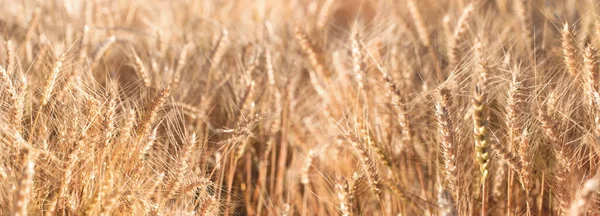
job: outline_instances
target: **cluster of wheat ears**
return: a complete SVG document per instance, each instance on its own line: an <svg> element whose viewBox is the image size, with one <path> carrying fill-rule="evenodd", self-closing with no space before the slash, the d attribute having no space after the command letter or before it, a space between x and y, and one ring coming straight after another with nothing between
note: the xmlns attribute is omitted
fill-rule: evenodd
<svg viewBox="0 0 600 216"><path fill-rule="evenodd" d="M243 0L236 1L154 0L111 1L107 0L0 0L0 215L424 215L600 215L600 198L594 197L600 190L600 5L594 0Z"/></svg>

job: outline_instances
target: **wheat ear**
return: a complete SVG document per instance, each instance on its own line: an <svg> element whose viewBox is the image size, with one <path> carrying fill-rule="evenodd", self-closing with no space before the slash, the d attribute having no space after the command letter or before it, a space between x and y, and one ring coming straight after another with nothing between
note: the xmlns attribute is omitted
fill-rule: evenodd
<svg viewBox="0 0 600 216"><path fill-rule="evenodd" d="M483 70L480 74L479 80L475 87L473 94L472 105L473 115L472 117L474 125L474 134L475 146L476 160L479 165L482 189L481 191L482 197L482 205L481 209L482 215L485 215L487 211L487 199L486 180L489 174L489 170L488 133L488 121L487 98L487 92L486 88L487 82L487 73L488 67L486 62L482 63Z"/></svg>
<svg viewBox="0 0 600 216"><path fill-rule="evenodd" d="M572 76L576 76L578 74L579 66L579 52L577 46L577 44L574 33L570 29L568 23L565 23L562 32L562 49L565 63L567 70Z"/></svg>
<svg viewBox="0 0 600 216"><path fill-rule="evenodd" d="M600 96L598 92L598 88L600 81L599 73L600 67L599 62L600 58L598 56L598 50L590 44L586 49L584 55L584 88L585 92L584 93L586 97L588 105L596 109L596 111L600 111L600 104L595 103L600 101Z"/></svg>
<svg viewBox="0 0 600 216"><path fill-rule="evenodd" d="M15 192L14 209L13 208L14 215L19 216L26 216L28 212L27 209L32 196L33 179L35 172L34 167L35 169L35 164L33 159L34 157L33 155L34 153L30 151L32 150L26 149L25 154L22 178L20 180Z"/></svg>
<svg viewBox="0 0 600 216"><path fill-rule="evenodd" d="M584 184L582 188L578 190L576 198L572 202L569 213L570 216L575 216L586 215L587 209L589 205L593 200L594 195L600 187L600 183L596 176L592 178L587 180Z"/></svg>
<svg viewBox="0 0 600 216"><path fill-rule="evenodd" d="M422 45L426 47L430 46L430 42L429 35L428 31L424 23L423 18L414 0L409 0L407 3L408 8L411 16L415 24L416 29L420 40L421 40Z"/></svg>
<svg viewBox="0 0 600 216"><path fill-rule="evenodd" d="M473 3L468 5L468 6L464 8L462 13L458 20L457 25L454 30L452 37L449 42L448 59L449 57L449 68L452 69L456 66L459 60L460 56L460 44L464 39L468 25L468 22L474 9Z"/></svg>
<svg viewBox="0 0 600 216"><path fill-rule="evenodd" d="M453 123L449 112L449 108L450 104L451 96L450 90L446 88L441 88L438 93L440 98L437 100L436 107L438 122L438 129L443 150L442 154L444 161L446 176L450 184L451 188L455 189L455 182L457 179L457 167L456 162L457 158L455 154L454 133Z"/></svg>
<svg viewBox="0 0 600 216"><path fill-rule="evenodd" d="M138 136L138 143L148 132L150 128L152 123L154 123L155 119L158 114L158 112L162 107L170 93L170 85L161 90L157 96L152 100L150 104L148 104L148 108L144 115L137 121L139 125L136 131L136 135Z"/></svg>

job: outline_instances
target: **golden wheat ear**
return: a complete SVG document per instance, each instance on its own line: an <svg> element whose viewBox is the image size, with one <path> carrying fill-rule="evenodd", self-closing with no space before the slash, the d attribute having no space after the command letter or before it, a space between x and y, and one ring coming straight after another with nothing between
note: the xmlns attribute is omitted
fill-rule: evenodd
<svg viewBox="0 0 600 216"><path fill-rule="evenodd" d="M576 198L572 200L569 212L569 216L574 216L587 215L587 210L595 195L600 187L600 183L597 176L590 179L586 180L582 187L578 190Z"/></svg>
<svg viewBox="0 0 600 216"><path fill-rule="evenodd" d="M13 214L23 216L28 215L28 206L33 196L32 192L32 188L34 183L33 180L35 172L35 165L34 158L36 158L31 150L27 149L23 149L24 154L23 165L22 176L15 191L13 207Z"/></svg>
<svg viewBox="0 0 600 216"><path fill-rule="evenodd" d="M579 61L580 56L577 44L574 33L571 30L568 23L565 23L562 32L562 48L566 69L571 76L576 77L579 73L579 65L580 59Z"/></svg>
<svg viewBox="0 0 600 216"><path fill-rule="evenodd" d="M455 188L455 182L458 178L457 173L457 159L454 140L454 133L453 122L451 118L449 109L451 98L451 94L450 90L446 88L443 88L438 91L438 98L436 102L436 108L438 120L438 129L442 146L442 157L443 155L445 169L447 181L449 182L450 188Z"/></svg>

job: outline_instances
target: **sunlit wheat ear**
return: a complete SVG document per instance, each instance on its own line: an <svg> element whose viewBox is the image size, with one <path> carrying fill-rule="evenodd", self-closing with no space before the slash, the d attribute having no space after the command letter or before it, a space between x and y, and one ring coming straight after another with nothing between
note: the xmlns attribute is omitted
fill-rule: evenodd
<svg viewBox="0 0 600 216"><path fill-rule="evenodd" d="M451 192L450 192L442 187L441 184L438 184L437 189L437 201L439 209L439 214L442 216L457 216L458 214L457 210L456 209L455 202Z"/></svg>
<svg viewBox="0 0 600 216"><path fill-rule="evenodd" d="M190 42L185 45L184 46L181 51L178 57L178 59L175 71L174 70L174 75L173 82L179 82L181 76L181 72L186 65L187 64L188 54L192 51L195 46L195 44Z"/></svg>
<svg viewBox="0 0 600 216"><path fill-rule="evenodd" d="M449 48L448 53L449 63L448 68L453 69L457 65L461 58L460 53L460 44L465 38L468 26L468 23L474 10L473 4L469 4L468 6L464 8L462 13L458 20L457 25L454 30L451 38L449 42Z"/></svg>
<svg viewBox="0 0 600 216"><path fill-rule="evenodd" d="M490 142L490 146L491 148L494 152L496 154L514 170L514 171L519 172L522 170L522 165L521 161L519 157L514 155L514 154L507 149L500 143L495 140L491 140Z"/></svg>
<svg viewBox="0 0 600 216"><path fill-rule="evenodd" d="M483 180L487 179L488 173L489 160L488 149L488 134L487 129L488 119L487 112L488 114L487 105L487 92L486 88L487 82L487 71L483 71L480 75L479 80L475 87L473 94L472 105L473 114L474 134L475 145L476 159L480 167L480 172ZM484 64L484 67L487 68L487 65Z"/></svg>
<svg viewBox="0 0 600 216"><path fill-rule="evenodd" d="M275 102L278 103L281 101L281 96L282 98L281 92L278 87L277 85L274 66L273 62L273 58L270 50L268 48L265 52L265 64L267 71L267 77L269 85L273 93L275 98ZM275 106L278 107L280 106Z"/></svg>
<svg viewBox="0 0 600 216"><path fill-rule="evenodd" d="M41 107L45 107L48 103L50 100L58 78L60 74L62 67L64 59L64 54L63 54L55 61L51 72L46 79L46 81L43 88L43 92L41 102Z"/></svg>
<svg viewBox="0 0 600 216"><path fill-rule="evenodd" d="M316 53L306 34L301 31L299 27L296 27L295 35L301 46L304 52L308 58L310 63L314 70L309 70L309 78L313 88L321 98L325 101L329 101L329 95L326 90L326 85L321 83L320 79L323 78L327 83L327 77L323 74L327 73L325 67L322 62L321 56Z"/></svg>
<svg viewBox="0 0 600 216"><path fill-rule="evenodd" d="M306 158L304 164L301 171L301 178L300 182L306 187L310 182L310 176L309 178L311 168L315 155L315 151L314 149L310 149Z"/></svg>
<svg viewBox="0 0 600 216"><path fill-rule="evenodd" d="M138 127L136 131L138 138L137 142L140 142L144 136L148 133L151 126L154 122L158 113L169 96L170 94L170 86L168 86L159 91L159 92L155 97L146 107L146 111L137 122L138 122Z"/></svg>
<svg viewBox="0 0 600 216"><path fill-rule="evenodd" d="M82 31L81 36L79 40L79 52L77 61L82 64L83 64L85 59L87 55L87 51L89 36L89 31L90 29L88 25L84 25Z"/></svg>
<svg viewBox="0 0 600 216"><path fill-rule="evenodd" d="M516 147L520 137L519 135L523 128L523 117L522 119L525 103L525 98L524 89L521 81L519 80L517 72L513 72L508 93L507 105L506 106L507 113L505 119L507 127L509 138L508 149L511 150Z"/></svg>
<svg viewBox="0 0 600 216"><path fill-rule="evenodd" d="M445 15L442 19L442 26L445 39L446 43L446 49L449 50L452 48L451 40L453 39L453 32L450 26L450 17L449 15Z"/></svg>
<svg viewBox="0 0 600 216"><path fill-rule="evenodd" d="M126 110L125 111L125 116L123 117L123 121L120 126L119 129L119 134L117 142L120 145L126 146L128 142L127 142L130 137L132 136L131 132L134 128L135 123L136 119L136 113L134 109L128 109ZM131 151L127 151L130 152L131 154Z"/></svg>
<svg viewBox="0 0 600 216"><path fill-rule="evenodd" d="M357 173L359 172L354 172L350 181L348 181L348 201L351 213L354 208L354 205L357 204L356 198L357 194L357 192L359 189L359 182L363 176L359 174Z"/></svg>
<svg viewBox="0 0 600 216"><path fill-rule="evenodd" d="M388 171L392 172L392 170L393 166L391 161L384 151L384 150L379 147L377 143L371 136L368 129L366 127L363 122L356 120L355 122L358 132L359 136L358 138L364 142L365 142L369 149L376 154L379 162L388 169Z"/></svg>
<svg viewBox="0 0 600 216"><path fill-rule="evenodd" d="M9 74L14 73L14 72L16 65L16 55L13 41L12 40L8 40L6 43L6 48L7 50L5 59L6 63L5 65L6 69L9 73Z"/></svg>
<svg viewBox="0 0 600 216"><path fill-rule="evenodd" d="M155 128L147 135L147 139L143 140L146 142L140 143L138 156L138 160L141 161L142 161L148 156L149 152L154 145L157 138L157 128Z"/></svg>
<svg viewBox="0 0 600 216"><path fill-rule="evenodd" d="M151 81L149 73L147 68L145 64L138 55L132 47L133 58L134 58L135 71L137 75L141 78L143 82L146 87L150 87L152 82Z"/></svg>
<svg viewBox="0 0 600 216"><path fill-rule="evenodd" d="M388 88L389 93L392 107L396 115L396 117L401 128L402 138L402 145L409 145L412 140L413 133L412 130L412 126L410 123L408 112L408 108L405 101L403 92L402 92L401 88L397 85L389 74L382 69L381 72ZM406 148L406 146L401 146L402 148Z"/></svg>
<svg viewBox="0 0 600 216"><path fill-rule="evenodd" d="M564 60L566 66L566 70L574 77L578 75L580 58L576 39L574 34L569 27L569 23L565 23L562 32L562 49Z"/></svg>
<svg viewBox="0 0 600 216"><path fill-rule="evenodd" d="M23 108L22 103L24 99L21 99L21 94L24 90L22 84L18 82L19 86L15 86L10 78L8 73L4 68L0 67L0 80L2 87L3 92L6 92L9 100L9 111L10 117L9 115L8 121L14 129L20 129Z"/></svg>
<svg viewBox="0 0 600 216"><path fill-rule="evenodd" d="M15 191L14 199L13 210L14 215L20 216L24 216L28 215L28 206L32 198L33 194L32 195L33 180L35 172L34 153L28 149L24 149L24 153L25 157L23 163L23 168L21 178Z"/></svg>
<svg viewBox="0 0 600 216"><path fill-rule="evenodd" d="M522 166L521 173L522 182L524 190L528 193L532 186L531 176L532 174L533 165L531 149L530 138L527 129L524 130L521 136L519 145L519 149L518 153L521 159Z"/></svg>
<svg viewBox="0 0 600 216"><path fill-rule="evenodd" d="M488 152L489 144L488 123L489 119L488 112L489 114L487 96L488 93L486 88L487 84L487 75L489 69L485 61L481 63L482 69L479 75L479 80L477 83L473 92L472 103L472 117L474 129L475 155L476 160L479 166L482 187L481 194L482 199L481 210L483 215L487 210L487 185L486 180L489 174L489 150Z"/></svg>
<svg viewBox="0 0 600 216"><path fill-rule="evenodd" d="M175 178L172 178L167 185L167 191L169 191L168 197L173 198L177 193L181 191L181 185L184 180L185 174L188 170L190 168L189 163L189 158L191 154L192 149L195 144L196 140L196 135L192 134L188 139L187 143L183 144L182 149L176 163L176 167L174 168L174 172Z"/></svg>
<svg viewBox="0 0 600 216"><path fill-rule="evenodd" d="M502 199L505 193L506 185L508 177L507 174L509 170L508 166L502 161L498 164L499 166L494 174L494 176L492 188L492 194L493 198L497 200ZM517 157L515 161L519 161Z"/></svg>
<svg viewBox="0 0 600 216"><path fill-rule="evenodd" d="M550 142L550 146L555 156L558 161L555 173L556 183L556 192L555 192L559 207L561 212L567 211L568 207L569 192L567 188L568 184L570 167L570 159L566 152L561 140L559 140L559 136L558 127L557 123L552 119L546 106L544 106L538 110L538 120L540 121L544 134L548 138Z"/></svg>
<svg viewBox="0 0 600 216"><path fill-rule="evenodd" d="M72 152L68 155L66 163L64 165L64 171L58 192L56 193L52 199L48 212L55 214L58 209L63 209L66 201L65 199L69 190L71 182L73 178L72 172L78 160L79 160L78 155L81 149L82 148L77 148L72 150Z"/></svg>
<svg viewBox="0 0 600 216"><path fill-rule="evenodd" d="M450 90L446 88L441 88L438 93L439 95L436 103L436 107L438 122L438 129L442 146L442 154L444 161L446 176L451 188L454 188L455 182L457 179L457 167L456 162L457 158L455 152L454 133L454 129L452 120L450 114L449 109L451 98L451 94Z"/></svg>
<svg viewBox="0 0 600 216"><path fill-rule="evenodd" d="M110 92L108 98L109 96L106 106L104 114L104 118L102 122L103 128L104 137L103 146L101 146L105 148L108 147L111 140L114 135L115 129L115 116L116 112L117 104L115 93Z"/></svg>
<svg viewBox="0 0 600 216"><path fill-rule="evenodd" d="M220 63L224 55L228 45L229 45L229 32L225 29L221 30L221 35L212 51L210 61L210 70L211 70L218 66Z"/></svg>
<svg viewBox="0 0 600 216"><path fill-rule="evenodd" d="M600 104L596 104L600 101L600 95L598 89L600 82L600 68L599 63L598 50L594 47L589 44L585 51L584 56L584 85L585 95L587 100L587 104L592 108L596 108L596 111L600 111Z"/></svg>
<svg viewBox="0 0 600 216"><path fill-rule="evenodd" d="M11 98L12 105L9 112L11 116L9 121L13 127L18 131L16 132L22 132L23 129L22 122L25 110L26 100L28 89L27 79L23 75L20 80L21 81L17 81L16 88L17 95L11 95L15 98Z"/></svg>
<svg viewBox="0 0 600 216"><path fill-rule="evenodd" d="M526 49L529 53L529 55L533 54L534 46L533 48L534 43L533 36L531 12L529 7L525 4L529 1L523 0L513 0L515 10L519 19L522 33L522 37L526 46Z"/></svg>
<svg viewBox="0 0 600 216"><path fill-rule="evenodd" d="M27 56L27 61L31 61L32 59L32 37L33 39L35 32L36 34L36 29L38 25L38 19L41 13L41 9L39 8L34 9L34 10L30 20L29 21L25 34L24 41L19 47L18 50L19 52L23 52L23 48Z"/></svg>
<svg viewBox="0 0 600 216"><path fill-rule="evenodd" d="M575 216L586 215L589 206L592 201L594 196L597 192L600 187L600 183L598 180L597 176L589 179L584 183L582 187L578 190L576 198L572 202L569 212L569 216Z"/></svg>
<svg viewBox="0 0 600 216"><path fill-rule="evenodd" d="M368 181L372 191L377 197L381 191L379 180L380 181L379 177L376 170L374 162L371 160L370 156L365 148L356 138L352 137L348 137L348 141L349 140L356 153L356 155L359 159L367 175Z"/></svg>
<svg viewBox="0 0 600 216"><path fill-rule="evenodd" d="M115 35L111 36L98 45L92 54L91 59L91 64L90 62L91 68L93 68L98 64L100 63L100 60L108 49L115 43L116 39Z"/></svg>
<svg viewBox="0 0 600 216"><path fill-rule="evenodd" d="M323 28L327 25L327 22L329 19L332 8L336 0L326 0L323 4L320 11L319 12L317 20L317 26L322 29Z"/></svg>
<svg viewBox="0 0 600 216"><path fill-rule="evenodd" d="M361 47L359 29L358 24L355 24L352 31L351 44L352 59L353 67L353 71L358 87L359 90L363 90L365 86L365 79L364 81L365 73L365 65L363 61L363 53Z"/></svg>
<svg viewBox="0 0 600 216"><path fill-rule="evenodd" d="M404 191L406 190L401 189L400 186L389 179L384 179L383 182L387 187L394 195L397 199L404 201L408 200L407 199L407 195Z"/></svg>
<svg viewBox="0 0 600 216"><path fill-rule="evenodd" d="M349 186L347 180L344 178L338 178L337 182L335 186L336 188L339 201L339 207L341 212L343 216L350 216L351 214L351 208L349 205L349 200L348 202L349 196Z"/></svg>
<svg viewBox="0 0 600 216"><path fill-rule="evenodd" d="M421 40L422 45L426 47L430 46L430 42L428 30L425 25L423 19L419 10L414 0L409 0L407 3L408 8L411 16L415 24L416 29L420 40Z"/></svg>
<svg viewBox="0 0 600 216"><path fill-rule="evenodd" d="M306 34L297 26L295 29L295 34L296 40L298 40L300 44L302 49L308 58L310 63L317 75L327 80L329 73L325 67L325 65L323 62L323 58L320 53L317 53L314 46L311 42Z"/></svg>

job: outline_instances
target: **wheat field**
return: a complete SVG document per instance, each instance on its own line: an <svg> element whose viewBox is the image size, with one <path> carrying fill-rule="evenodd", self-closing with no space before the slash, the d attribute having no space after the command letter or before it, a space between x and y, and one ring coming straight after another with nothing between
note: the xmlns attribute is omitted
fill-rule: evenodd
<svg viewBox="0 0 600 216"><path fill-rule="evenodd" d="M0 0L0 215L387 215L600 215L600 118L600 3L594 0L160 0Z"/></svg>

